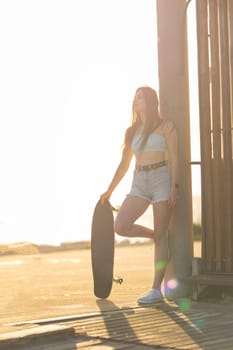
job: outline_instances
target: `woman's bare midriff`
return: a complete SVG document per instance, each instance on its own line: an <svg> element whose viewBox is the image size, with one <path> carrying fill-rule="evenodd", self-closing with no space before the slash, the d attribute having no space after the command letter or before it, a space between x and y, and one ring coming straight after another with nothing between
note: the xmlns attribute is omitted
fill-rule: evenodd
<svg viewBox="0 0 233 350"><path fill-rule="evenodd" d="M160 162L167 159L165 157L165 152L146 152L144 153L139 153L135 154L136 162L137 165L143 165L152 164L158 162Z"/></svg>

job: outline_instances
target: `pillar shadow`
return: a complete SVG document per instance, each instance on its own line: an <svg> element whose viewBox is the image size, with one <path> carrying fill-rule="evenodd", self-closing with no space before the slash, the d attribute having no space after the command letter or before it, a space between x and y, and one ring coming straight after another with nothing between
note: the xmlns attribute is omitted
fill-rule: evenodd
<svg viewBox="0 0 233 350"><path fill-rule="evenodd" d="M170 303L169 301L155 305L141 306L136 307L136 309L145 309L145 308L163 311L177 326L183 329L184 333L198 345L201 345L204 341L208 340L208 333L204 327L205 319L204 315L199 318L196 313L192 313L192 303L188 299L184 299L177 302ZM109 338L113 340L134 344L140 344L147 345L139 338L140 330L139 328L136 332L127 319L127 316L135 313L135 308L120 308L111 301L107 300L97 300L96 302L100 310ZM151 325L151 331L157 332L156 325L154 329L153 322ZM160 344L161 350L164 346ZM178 345L177 349L179 349Z"/></svg>
<svg viewBox="0 0 233 350"><path fill-rule="evenodd" d="M206 314L203 308L203 316L199 314L202 312L195 309L196 313L192 313L193 309L192 308L192 300L189 298L180 298L180 300L174 301L173 300L172 305L169 301L161 304L155 309L159 309L165 313L166 313L169 318L176 323L179 328L183 329L184 334L185 333L194 341L196 345L201 347L201 345L203 342L208 340L209 327L206 328ZM154 309L154 306L147 306L148 308L150 307ZM176 348L179 349L179 346Z"/></svg>

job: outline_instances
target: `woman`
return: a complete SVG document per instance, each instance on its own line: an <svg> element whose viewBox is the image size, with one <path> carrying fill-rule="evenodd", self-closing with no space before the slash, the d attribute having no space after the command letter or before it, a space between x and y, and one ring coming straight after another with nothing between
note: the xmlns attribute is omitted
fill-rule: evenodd
<svg viewBox="0 0 233 350"><path fill-rule="evenodd" d="M151 290L147 293L138 299L138 303L152 303L163 300L163 296L161 292L161 285L164 277L168 259L168 227L171 214L176 202L178 186L177 136L175 127L172 121L161 119L159 112L158 99L156 91L149 87L141 87L136 90L132 108L132 124L126 131L122 158L113 178L106 192L101 195L101 202L103 203L105 199L109 199L113 191L127 172L133 155L135 156L136 163L132 185L130 192L127 196L122 205L115 220L114 229L117 234L127 237L144 237L154 239L155 244L154 257L155 266L154 277ZM151 203L153 206L154 230L135 224L135 221L143 214Z"/></svg>

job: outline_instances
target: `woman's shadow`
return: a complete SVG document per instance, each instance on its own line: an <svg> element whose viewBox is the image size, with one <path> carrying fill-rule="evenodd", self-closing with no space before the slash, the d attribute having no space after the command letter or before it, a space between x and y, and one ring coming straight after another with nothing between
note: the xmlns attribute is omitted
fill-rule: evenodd
<svg viewBox="0 0 233 350"><path fill-rule="evenodd" d="M138 321L143 321L138 317L140 313L141 307L132 307L120 308L111 301L109 300L98 299L96 303L101 312L101 317L104 323L106 331L102 331L104 335L103 338L108 338L117 341L125 342L137 345L142 343L143 334L141 334L139 325ZM185 333L191 337L195 342L199 343L200 339L200 330L195 330L193 326L195 325L186 313L180 306L179 304L175 303L171 304L166 302L161 304L156 305L144 306L143 309L145 308L159 310L165 313L169 319L173 320L177 325L179 327L183 328ZM134 330L132 319L133 314L137 320ZM186 315L187 319L185 320L181 317L180 313ZM155 331L154 326L152 326L152 330ZM153 320L148 320L149 324ZM129 322L128 318L132 320Z"/></svg>
<svg viewBox="0 0 233 350"><path fill-rule="evenodd" d="M141 309L140 306L136 307L130 307L120 308L115 304L111 301L106 299L97 299L96 303L101 312L101 316L104 322L106 330L108 333L109 338L117 340L122 340L135 343L140 341L136 332L128 320L128 316L131 316L135 314L137 309ZM178 308L176 307L172 307L166 303L163 305L153 306L153 308L162 310L167 312Z"/></svg>
<svg viewBox="0 0 233 350"><path fill-rule="evenodd" d="M120 308L111 301L104 299L97 299L96 303L101 312L101 316L104 322L106 330L108 333L108 337L117 340L129 342L135 342L139 341L137 335L132 327L128 321L126 315L134 314L135 310L132 308Z"/></svg>

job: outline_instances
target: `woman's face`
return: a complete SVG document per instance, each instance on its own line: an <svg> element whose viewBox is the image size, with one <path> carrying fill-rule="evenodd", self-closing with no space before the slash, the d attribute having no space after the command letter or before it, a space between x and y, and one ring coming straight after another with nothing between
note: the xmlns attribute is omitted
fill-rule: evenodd
<svg viewBox="0 0 233 350"><path fill-rule="evenodd" d="M133 107L135 112L140 114L141 113L145 111L146 109L146 102L144 94L142 90L138 90L135 95L133 103Z"/></svg>

